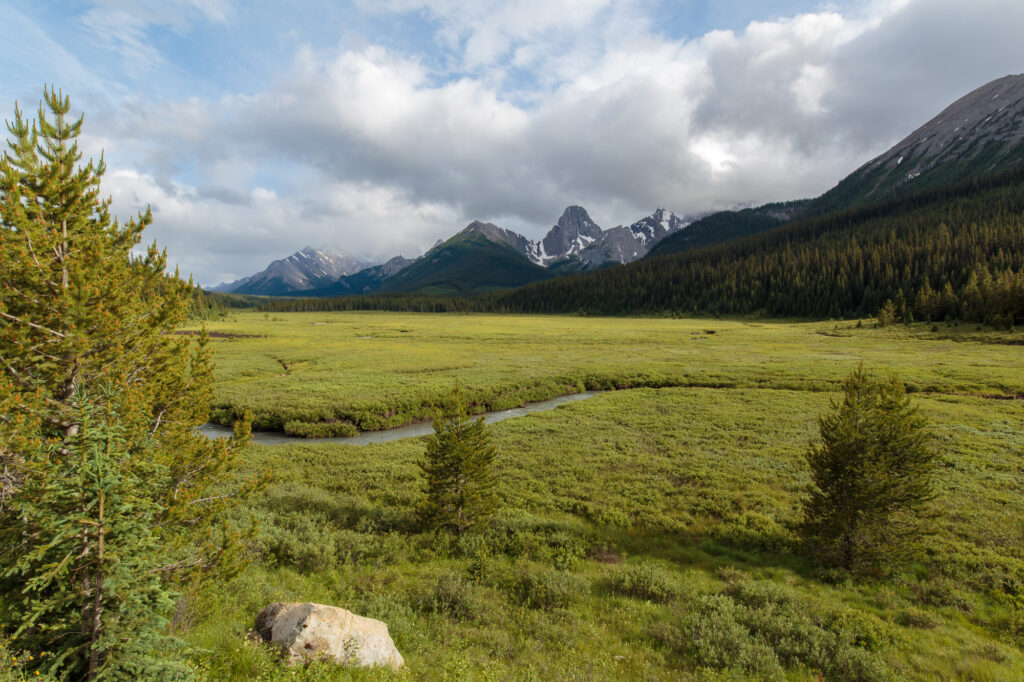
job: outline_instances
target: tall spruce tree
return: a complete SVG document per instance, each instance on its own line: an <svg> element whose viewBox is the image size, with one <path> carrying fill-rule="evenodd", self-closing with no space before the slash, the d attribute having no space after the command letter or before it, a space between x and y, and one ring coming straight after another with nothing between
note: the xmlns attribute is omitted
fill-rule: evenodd
<svg viewBox="0 0 1024 682"><path fill-rule="evenodd" d="M468 407L460 386L456 384L451 397L451 404L447 411L435 414L433 424L435 433L428 438L424 461L420 465L425 478L424 488L425 496L421 508L422 521L430 528L463 534L491 515L497 507L496 480L493 465L497 452L482 417L472 418L468 416Z"/></svg>
<svg viewBox="0 0 1024 682"><path fill-rule="evenodd" d="M192 294L191 284L165 275L166 255L152 245L141 255L132 255L152 217L149 210L123 225L110 217L110 200L99 198L104 162L81 164L77 141L83 119L69 120L70 99L47 89L36 121L26 119L18 108L7 125L11 138L0 162L0 465L0 616L15 649L33 652L36 669L62 678L110 679L176 677L186 672L169 661L165 627L167 608L173 604L174 582L234 558L233 534L220 520L233 495L222 484L247 435L248 425L240 423L231 441L209 441L194 431L207 418L212 382L211 351L207 336L185 337L171 334L185 320Z"/></svg>
<svg viewBox="0 0 1024 682"><path fill-rule="evenodd" d="M873 381L860 366L846 380L842 403L834 404L831 412L819 418L821 444L811 444L806 457L811 470L812 488L804 506L803 536L818 560L825 565L839 567L856 574L876 573L896 565L911 554L916 547L923 511L933 495L932 480L937 454L930 445L928 432L898 379Z"/></svg>

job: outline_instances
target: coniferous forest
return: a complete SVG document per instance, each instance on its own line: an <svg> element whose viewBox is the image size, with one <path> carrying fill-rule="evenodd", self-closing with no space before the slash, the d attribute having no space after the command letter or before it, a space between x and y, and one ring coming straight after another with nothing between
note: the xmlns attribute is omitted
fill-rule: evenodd
<svg viewBox="0 0 1024 682"><path fill-rule="evenodd" d="M270 312L303 311L390 310L413 312L475 312L576 313L602 315L663 314L762 315L772 317L843 318L875 316L885 307L891 321L961 320L1005 327L1024 322L1024 172L1016 171L958 183L865 207L799 220L746 238L696 250L650 258L631 264L531 284L509 292L496 292L473 298L402 294L354 296L330 299L276 299L263 302L259 309Z"/></svg>
<svg viewBox="0 0 1024 682"><path fill-rule="evenodd" d="M760 313L768 316L828 318L872 316L891 299L898 317L925 320L960 319L1003 326L1024 321L1024 173L1016 172L980 180L970 181L863 208L802 220L744 239L704 249L645 260L627 266L530 285L495 299L497 305L521 312L609 314L695 313L731 315Z"/></svg>

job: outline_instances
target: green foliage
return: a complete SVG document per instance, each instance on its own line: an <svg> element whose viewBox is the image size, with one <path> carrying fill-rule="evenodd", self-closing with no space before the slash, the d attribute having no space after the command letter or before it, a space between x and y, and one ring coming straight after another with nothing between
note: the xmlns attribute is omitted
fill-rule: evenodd
<svg viewBox="0 0 1024 682"><path fill-rule="evenodd" d="M785 389L830 392L842 384L855 357L883 371L899 370L911 391L1012 395L1024 387L1024 367L1013 358L1012 336L989 332L969 335L952 327L939 337L925 335L925 325L891 327L883 332L856 329L856 324L791 324L733 320L715 322L713 335L707 320L487 315L429 315L371 312L302 314L289 312L273 320L255 312L237 312L211 323L210 344L216 348L218 378L210 419L227 426L250 410L255 414L254 428L306 435L345 433L347 423L363 430L389 428L432 418L432 406L445 402L456 373L462 381L470 412L502 410L581 391L674 386ZM945 364L933 362L934 354L920 352L923 340L942 354ZM306 431L305 425L326 424Z"/></svg>
<svg viewBox="0 0 1024 682"><path fill-rule="evenodd" d="M842 404L833 404L833 412L818 419L822 442L811 446L807 454L813 484L805 504L803 534L815 556L823 565L836 566L855 573L872 573L892 568L913 553L923 510L934 494L932 482L937 454L930 444L925 425L906 395L904 386L895 377L886 382L873 381L860 366L847 379Z"/></svg>
<svg viewBox="0 0 1024 682"><path fill-rule="evenodd" d="M429 590L419 601L419 607L426 612L432 613L445 614L457 620L468 620L481 613L485 609L476 594L474 585L454 572L446 571L439 575Z"/></svg>
<svg viewBox="0 0 1024 682"><path fill-rule="evenodd" d="M132 449L146 443L128 443L113 395L89 396L79 387L70 402L78 432L62 441L62 448L50 448L40 455L59 465L59 478L27 477L17 499L18 529L31 531L19 539L4 531L0 539L18 546L18 554L4 566L3 581L22 582L17 602L8 606L19 627L12 633L21 646L30 651L54 653L39 659L41 670L49 673L101 679L140 675L152 678L178 678L185 671L174 663L177 643L166 635L167 615L173 606L175 594L158 574L163 566L161 537L155 522L164 515L162 482L166 479L166 468L157 462L133 456Z"/></svg>
<svg viewBox="0 0 1024 682"><path fill-rule="evenodd" d="M511 587L511 596L518 603L531 608L547 610L568 607L580 598L588 587L587 582L579 576L571 572L554 568L543 568L527 562L518 565L513 575Z"/></svg>
<svg viewBox="0 0 1024 682"><path fill-rule="evenodd" d="M668 572L656 565L648 563L624 565L614 575L610 582L610 588L613 593L638 599L651 601L659 603L666 603L671 601L681 594L681 589L675 578Z"/></svg>
<svg viewBox="0 0 1024 682"><path fill-rule="evenodd" d="M493 465L497 452L482 418L472 419L467 415L467 406L460 387L456 384L448 412L436 412L434 420L434 434L428 438L424 460L420 464L424 477L424 499L421 508L421 517L427 526L436 530L449 530L461 535L485 520L497 509L496 482Z"/></svg>
<svg viewBox="0 0 1024 682"><path fill-rule="evenodd" d="M695 221L682 230L666 237L656 244L645 257L650 258L696 249L751 235L780 225L784 221L771 214L769 207L761 207L734 211L723 211L711 214ZM774 208L796 210L798 206L769 205ZM804 202L792 202L798 204Z"/></svg>
<svg viewBox="0 0 1024 682"><path fill-rule="evenodd" d="M877 318L877 323L879 327L889 326L897 322L899 318L899 314L895 305L891 299L887 299L878 313Z"/></svg>
<svg viewBox="0 0 1024 682"><path fill-rule="evenodd" d="M216 564L238 559L234 532L221 523L233 491L219 486L234 466L248 427L241 424L234 439L212 442L193 432L206 419L212 388L212 365L208 335L187 338L170 334L187 319L194 293L187 282L165 276L166 258L153 244L140 258L131 255L152 217L148 211L122 225L109 216L109 200L99 199L104 163L81 165L77 142L82 120L69 121L70 100L47 90L36 122L27 121L17 108L8 128L12 138L0 163L0 354L0 464L5 472L0 487L0 620L10 628L11 647L32 654L35 668L61 676L120 679L129 676L185 675L162 633L177 580L199 576Z"/></svg>
<svg viewBox="0 0 1024 682"><path fill-rule="evenodd" d="M667 645L697 666L740 673L761 679L785 679L786 668L822 673L825 678L862 681L895 679L896 675L874 651L889 643L892 639L885 625L876 618L823 608L775 584L759 582L740 574L727 577L724 591L719 594L705 595L679 609L676 622L655 633Z"/></svg>
<svg viewBox="0 0 1024 682"><path fill-rule="evenodd" d="M754 511L747 511L740 514L730 514L719 524L710 529L709 536L717 541L737 547L766 551L781 551L789 548L794 544L791 531L780 524L773 517Z"/></svg>

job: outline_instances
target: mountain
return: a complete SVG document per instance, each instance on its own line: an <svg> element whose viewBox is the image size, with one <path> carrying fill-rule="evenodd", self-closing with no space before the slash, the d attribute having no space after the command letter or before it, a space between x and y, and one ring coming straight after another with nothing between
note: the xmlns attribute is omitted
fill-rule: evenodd
<svg viewBox="0 0 1024 682"><path fill-rule="evenodd" d="M307 247L286 258L274 261L264 270L251 276L229 283L224 283L212 288L212 291L227 293L266 295L283 295L299 291L313 289L334 283L341 276L353 274L371 265L344 251L331 249L317 249Z"/></svg>
<svg viewBox="0 0 1024 682"><path fill-rule="evenodd" d="M490 223L486 223L479 221L473 221L458 234L465 235L476 234L485 237L493 242L506 245L530 259L530 255L533 251L536 243L513 231L502 228ZM445 242L440 240L432 247L435 248Z"/></svg>
<svg viewBox="0 0 1024 682"><path fill-rule="evenodd" d="M381 286L382 282L414 262L401 256L396 256L383 264L369 267L350 275L344 275L332 284L326 286L294 293L294 295L306 297L330 297L369 293L375 291Z"/></svg>
<svg viewBox="0 0 1024 682"><path fill-rule="evenodd" d="M776 227L803 213L809 204L809 199L789 202L768 204L763 206L733 211L721 211L701 218L688 225L686 229L669 235L660 241L646 254L645 259L689 250L724 242L743 237Z"/></svg>
<svg viewBox="0 0 1024 682"><path fill-rule="evenodd" d="M581 206L569 206L542 241L532 241L517 233L489 223L474 221L454 236L381 283L375 292L386 293L409 292L455 294L463 295L510 288L550 278L563 273L634 261L667 235L682 229L689 223L662 208L629 226L602 230Z"/></svg>
<svg viewBox="0 0 1024 682"><path fill-rule="evenodd" d="M515 242L516 234L487 223L474 222L448 240L436 246L412 263L385 280L375 292L383 293L414 292L419 293L468 295L501 289L515 288L524 284L551 277L555 274L532 262L505 239Z"/></svg>
<svg viewBox="0 0 1024 682"><path fill-rule="evenodd" d="M572 272L631 262L645 255L652 246L666 236L685 227L690 222L660 208L652 214L627 227L620 226L605 231L594 222L583 207L574 205L566 208L557 222L540 241L532 241L515 232L487 223L474 221L462 232L474 232L495 242L507 245L537 264L559 272Z"/></svg>
<svg viewBox="0 0 1024 682"><path fill-rule="evenodd" d="M527 255L531 260L539 265L547 266L555 262L576 256L600 237L603 231L590 217L584 208L573 205L566 208L557 222L540 242L531 242L531 248Z"/></svg>
<svg viewBox="0 0 1024 682"><path fill-rule="evenodd" d="M413 261L398 256L381 265L371 266L343 252L306 248L287 258L274 262L260 273L231 283L218 285L211 291L244 294L325 297L382 292L429 291L462 294L502 288L510 288L555 275L635 261L647 253L651 247L666 236L684 228L689 222L663 209L628 226L602 230L581 206L569 206L541 241L533 241L515 232L490 223L474 221L448 241L439 240L425 255ZM486 249L482 242L500 246L502 250ZM510 257L510 253L521 257L526 263ZM484 272L485 267L494 267L494 272Z"/></svg>
<svg viewBox="0 0 1024 682"><path fill-rule="evenodd" d="M650 250L670 235L681 234L688 230L693 220L681 218L659 207L654 213L626 227L620 226L605 231L590 245L579 254L579 259L586 264L586 270L613 264L617 265L632 262L647 255Z"/></svg>
<svg viewBox="0 0 1024 682"><path fill-rule="evenodd" d="M961 319L1005 326L1024 322L1024 183L1024 169L971 178L857 208L798 219L769 230L711 246L533 284L497 296L490 302L493 309L527 313L569 313L581 311L602 315L687 313L842 318L873 316L890 299L899 317L911 312L915 319Z"/></svg>
<svg viewBox="0 0 1024 682"><path fill-rule="evenodd" d="M959 99L887 151L863 165L816 201L813 210L816 214L882 200L902 194L957 181L965 178L1017 168L1024 160L1024 75L1009 75L986 84Z"/></svg>
<svg viewBox="0 0 1024 682"><path fill-rule="evenodd" d="M990 82L959 99L887 151L863 165L817 199L770 204L756 208L715 213L693 223L685 231L667 237L647 254L652 258L739 238L778 226L793 219L847 209L982 175L1016 169L1024 162L1024 75L1011 75Z"/></svg>
<svg viewBox="0 0 1024 682"><path fill-rule="evenodd" d="M1004 326L1024 319L1024 227L1018 218L1024 210L1024 75L1001 77L962 97L888 151L859 168L819 198L710 215L663 239L644 261L537 283L495 298L497 308L522 312L570 312L582 310L603 314L688 312L832 317L873 315L891 298L899 317L906 313L927 319L958 318Z"/></svg>

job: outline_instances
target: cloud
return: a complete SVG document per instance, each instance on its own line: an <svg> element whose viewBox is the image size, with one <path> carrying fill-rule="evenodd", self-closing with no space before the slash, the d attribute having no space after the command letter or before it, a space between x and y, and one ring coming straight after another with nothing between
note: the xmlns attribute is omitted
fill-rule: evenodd
<svg viewBox="0 0 1024 682"><path fill-rule="evenodd" d="M507 1L472 6L445 0L391 0L383 9L427 14L437 38L457 54L456 64L440 65L429 55L403 52L367 41L364 46L303 47L263 91L156 103L139 98L95 133L122 146L113 192L132 191L133 201L151 201L159 207L157 232L204 283L250 272L304 245L332 243L381 257L424 247L475 218L495 221L539 237L568 203L582 203L604 227L635 220L660 205L683 213L816 195L970 90L1024 63L1024 46L1012 32L1024 23L1024 9L994 0L977 0L968 7L948 0L879 0L854 12L822 11L748 24L742 31L715 31L690 39L662 35L640 3ZM229 8L207 20L225 20Z"/></svg>
<svg viewBox="0 0 1024 682"><path fill-rule="evenodd" d="M145 244L155 241L167 249L170 262L186 274L194 273L201 284L210 285L240 278L307 245L318 246L335 244L365 258L385 259L395 254L417 255L432 244L435 235L456 223L458 216L447 204L411 202L401 189L381 187L363 183L333 183L317 187L308 194L283 198L270 188L255 187L245 194L228 187L194 187L178 183L163 185L152 176L128 169L109 172L103 182L104 191L115 197L117 213L123 217L133 216L150 206L155 220L144 236ZM362 235L357 244L350 238L355 234Z"/></svg>
<svg viewBox="0 0 1024 682"><path fill-rule="evenodd" d="M612 4L611 0L497 0L468 3L455 0L392 0L378 1L364 0L361 5L370 11L404 12L423 11L438 23L437 36L450 47L461 49L463 68L475 69L511 59L520 68L537 62L540 52L537 48L543 43L564 47L576 41L583 32L594 27L594 23Z"/></svg>
<svg viewBox="0 0 1024 682"><path fill-rule="evenodd" d="M154 27L168 28L179 33L185 32L197 21L224 23L232 13L231 3L227 0L99 0L78 18L78 23L97 45L121 54L125 72L134 79L154 70L166 62L163 55L154 45L149 32Z"/></svg>

